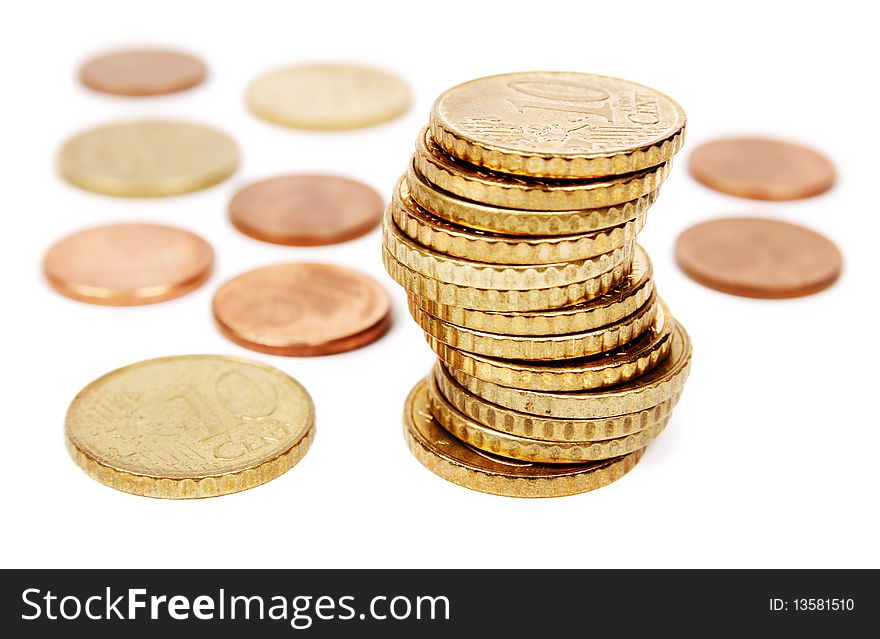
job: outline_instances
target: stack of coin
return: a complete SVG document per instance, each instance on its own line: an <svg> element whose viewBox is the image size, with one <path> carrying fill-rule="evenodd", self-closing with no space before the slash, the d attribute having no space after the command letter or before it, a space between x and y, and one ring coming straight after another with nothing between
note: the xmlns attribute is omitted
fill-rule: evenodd
<svg viewBox="0 0 880 639"><path fill-rule="evenodd" d="M412 452L429 469L455 483L493 494L536 497L566 495L594 489L620 478L638 462L647 444L662 431L680 394L690 365L690 339L655 292L650 257L634 242L684 137L685 114L673 100L647 87L615 78L577 73L528 72L480 78L445 91L434 103L428 126L418 134L415 154L396 188L384 219L383 258L388 273L407 291L410 312L439 358L431 374L411 391L404 414L406 436Z"/></svg>

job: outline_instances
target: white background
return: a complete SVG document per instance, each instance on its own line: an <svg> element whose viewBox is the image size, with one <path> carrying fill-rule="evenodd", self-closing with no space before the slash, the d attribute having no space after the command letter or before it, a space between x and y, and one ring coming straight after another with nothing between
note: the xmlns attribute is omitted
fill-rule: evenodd
<svg viewBox="0 0 880 639"><path fill-rule="evenodd" d="M0 27L2 260L1 560L4 567L394 567L875 566L878 562L877 391L877 137L876 18L858 14L858 3L772 3L576 2L278 3L91 2L21 3L6 9ZM400 433L404 396L432 364L432 354L406 312L403 292L382 272L378 233L328 248L285 248L257 242L236 232L226 220L226 203L235 190L255 179L290 171L337 172L365 180L388 196L435 96L451 85L480 75L526 69L563 69L616 75L648 84L678 99L689 115L689 139L640 239L653 258L659 291L694 338L693 372L671 425L630 475L600 491L563 499L521 500L478 494L444 481L422 468L408 452ZM311 451L293 471L264 486L232 496L196 501L161 501L119 493L90 479L70 461L63 445L63 420L68 403L82 386L116 366L177 352L235 354L270 363L293 375L311 391L317 407L317 437ZM335 261L371 272L392 291L396 323L388 337L358 352L310 360L254 354L223 339L211 324L210 300L219 283L244 270L283 260ZM198 194L159 200L130 201L89 194L67 185L55 174L54 155L65 138L95 123L144 116L181 117L215 125L235 136L244 154L241 169L230 181ZM217 272L206 286L185 298L153 306L116 309L76 303L51 292L40 276L40 259L51 242L80 227L126 220L167 222L197 231L218 250ZM691 223L725 214L755 214L799 222L828 234L843 250L846 261L843 279L823 294L790 301L755 301L712 292L686 279L672 262L673 239ZM369 62L396 71L412 84L416 101L407 116L387 125L349 133L311 133L274 127L251 116L243 106L243 89L257 73L285 63L327 60ZM687 175L685 155L700 142L727 134L764 134L802 141L829 154L840 170L835 190L812 200L780 204L743 201L701 188ZM128 45L164 45L191 50L207 60L211 79L196 90L163 98L125 100L80 89L74 77L79 63L93 53Z"/></svg>

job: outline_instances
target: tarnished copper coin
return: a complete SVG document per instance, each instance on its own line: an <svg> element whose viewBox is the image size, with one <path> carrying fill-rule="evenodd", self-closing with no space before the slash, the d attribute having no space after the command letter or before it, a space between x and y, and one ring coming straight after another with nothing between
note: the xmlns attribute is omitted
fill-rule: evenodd
<svg viewBox="0 0 880 639"><path fill-rule="evenodd" d="M229 211L232 223L243 233L260 240L283 245L312 246L339 243L364 235L380 223L384 212L384 204L381 196L372 188L360 182L337 176L303 174L277 177L254 183L240 190L230 202Z"/></svg>
<svg viewBox="0 0 880 639"><path fill-rule="evenodd" d="M689 168L692 176L705 186L730 195L761 200L791 200L807 198L823 193L832 187L836 176L835 168L828 158L813 150L799 145L772 139L752 138L731 138L712 141L696 148L690 155Z"/></svg>
<svg viewBox="0 0 880 639"><path fill-rule="evenodd" d="M825 289L837 280L842 270L842 256L835 244L822 235L798 225L763 218L724 218L698 224L684 231L677 240L675 251L678 264L689 277L706 286L735 295L763 298L786 298L808 295Z"/></svg>
<svg viewBox="0 0 880 639"><path fill-rule="evenodd" d="M191 88L201 83L206 75L206 68L203 62L197 58L181 52L155 49L141 49L111 52L94 58L86 62L80 69L80 81L87 87L100 92L128 96L149 96L173 93Z"/></svg>
<svg viewBox="0 0 880 639"><path fill-rule="evenodd" d="M44 273L50 284L63 295L82 301L96 304L122 306L147 304L179 297L197 288L207 280L213 269L214 254L210 245L200 237L182 229L162 225L144 224L116 224L83 230L59 241L47 253L44 259Z"/></svg>
<svg viewBox="0 0 880 639"><path fill-rule="evenodd" d="M213 301L214 316L222 333L231 340L249 349L278 355L305 356L324 355L349 351L366 345L381 337L391 326L390 297L380 284L365 274L339 266L311 263L287 263L260 268L243 274L229 281L220 288Z"/></svg>

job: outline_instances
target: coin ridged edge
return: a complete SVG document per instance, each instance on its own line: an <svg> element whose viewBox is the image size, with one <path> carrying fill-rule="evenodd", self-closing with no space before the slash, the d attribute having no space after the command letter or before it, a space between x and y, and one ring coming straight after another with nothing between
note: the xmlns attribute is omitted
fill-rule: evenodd
<svg viewBox="0 0 880 639"><path fill-rule="evenodd" d="M512 150L494 149L487 145L457 134L438 121L432 109L429 125L432 137L444 151L461 160L491 170L529 177L567 179L586 179L634 172L660 164L669 160L680 151L684 144L686 129L685 123L669 137L655 143L610 155L598 155L594 157L578 156L561 157L548 154L529 154Z"/></svg>
<svg viewBox="0 0 880 639"><path fill-rule="evenodd" d="M147 497L171 499L193 499L220 496L250 489L268 482L284 474L299 462L309 450L315 434L314 418L312 423L300 439L290 447L273 457L254 466L233 472L209 475L195 478L168 478L139 474L116 468L98 460L81 449L65 434L65 440L68 451L75 462L91 478L107 486L124 492Z"/></svg>

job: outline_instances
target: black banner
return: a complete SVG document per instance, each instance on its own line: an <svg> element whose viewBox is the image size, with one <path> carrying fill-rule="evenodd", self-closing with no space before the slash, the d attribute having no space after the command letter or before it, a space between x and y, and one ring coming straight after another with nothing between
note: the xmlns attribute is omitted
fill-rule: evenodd
<svg viewBox="0 0 880 639"><path fill-rule="evenodd" d="M771 631L800 632L806 635L854 636L880 621L880 593L874 571L785 571L655 570L587 571L503 570L484 571L374 570L177 571L105 570L85 571L25 570L4 572L2 589L3 631L5 636L62 636L71 631L89 637L139 636L143 633L161 633L161 638L192 637L194 632L215 632L223 627L255 637L330 637L372 635L395 637L471 636L483 632L514 637L542 636L559 631L594 635L601 631L629 637L638 632L661 632L694 637Z"/></svg>

